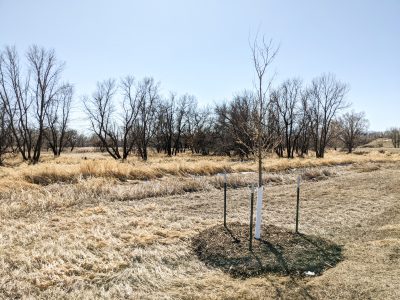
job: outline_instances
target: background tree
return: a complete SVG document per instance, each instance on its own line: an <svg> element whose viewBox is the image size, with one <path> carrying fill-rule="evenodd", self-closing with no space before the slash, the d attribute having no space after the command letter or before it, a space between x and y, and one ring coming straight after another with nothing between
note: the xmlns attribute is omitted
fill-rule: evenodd
<svg viewBox="0 0 400 300"><path fill-rule="evenodd" d="M335 76L331 74L323 74L323 75L314 79L307 94L310 98L311 112L310 110L311 132L317 159L318 158L323 158L327 144L332 135L331 124L338 112L347 106L345 102L345 97L348 91L348 86L340 81L336 80Z"/></svg>
<svg viewBox="0 0 400 300"><path fill-rule="evenodd" d="M186 94L181 96L177 102L175 109L174 125L175 129L174 139L173 144L173 153L175 156L179 152L184 150L182 139L184 135L186 130L190 124L189 117L193 107L197 107L197 101L195 97L188 94Z"/></svg>
<svg viewBox="0 0 400 300"><path fill-rule="evenodd" d="M140 92L139 87L135 82L134 77L128 76L121 81L121 85L123 98L122 106L123 110L122 117L122 130L121 134L122 138L122 159L125 160L132 151L137 137L134 131L138 116L139 112L139 106Z"/></svg>
<svg viewBox="0 0 400 300"><path fill-rule="evenodd" d="M32 115L32 108L33 98L30 93L30 86L31 78L30 73L24 73L20 65L19 57L15 47L7 47L0 53L0 96L4 110L9 120L11 130L16 147L25 161L31 160L32 156L31 155L34 144L34 133Z"/></svg>
<svg viewBox="0 0 400 300"><path fill-rule="evenodd" d="M307 155L310 148L311 138L311 133L312 115L311 106L307 90L303 91L301 99L301 106L299 114L299 137L297 142L296 149L297 154L303 157L306 153Z"/></svg>
<svg viewBox="0 0 400 300"><path fill-rule="evenodd" d="M100 144L100 148L105 150L115 159L120 159L125 160L131 152L138 138L135 131L137 128L137 120L140 110L142 91L142 86L136 84L133 77L127 75L121 82L118 87L115 80L111 79L98 83L96 90L90 99L84 97L84 103L85 109L90 121L92 130L98 138ZM118 102L115 98L118 93L118 91L122 101Z"/></svg>
<svg viewBox="0 0 400 300"><path fill-rule="evenodd" d="M211 148L212 150L214 140L213 139L212 130L213 120L211 114L211 110L207 107L201 109L197 109L194 111L192 123L192 143L191 145L192 153L198 153L204 155L209 154Z"/></svg>
<svg viewBox="0 0 400 300"><path fill-rule="evenodd" d="M215 105L214 112L215 117L214 122L214 133L215 137L214 144L217 154L231 156L231 152L235 150L233 130L233 127L228 117L229 110L228 105L226 102L219 105Z"/></svg>
<svg viewBox="0 0 400 300"><path fill-rule="evenodd" d="M33 80L32 91L33 103L35 111L37 137L36 142L33 148L33 154L32 161L35 165L39 160L43 143L45 126L46 126L45 122L46 116L49 112L49 108L56 99L57 95L61 93L60 90L65 88L60 86L59 82L60 80L60 75L63 68L63 64L57 61L54 50L47 50L34 45L28 50L27 55L28 61L32 75Z"/></svg>
<svg viewBox="0 0 400 300"><path fill-rule="evenodd" d="M400 128L391 128L389 131L389 135L392 142L394 148L400 148Z"/></svg>
<svg viewBox="0 0 400 300"><path fill-rule="evenodd" d="M58 93L50 104L46 114L47 123L46 124L46 128L44 134L53 152L54 156L59 156L68 142L67 132L72 100L73 92L73 87L69 84L65 84L59 89Z"/></svg>
<svg viewBox="0 0 400 300"><path fill-rule="evenodd" d="M223 104L219 106L217 104L215 111L218 122L219 130L216 130L219 134L222 147L222 151L228 151L231 149L242 158L246 157L247 158L255 153L255 136L256 126L254 118L254 113L256 110L255 94L250 91L245 91L236 95L231 102Z"/></svg>
<svg viewBox="0 0 400 300"><path fill-rule="evenodd" d="M155 142L156 148L159 153L162 149L168 156L172 156L172 151L174 134L175 112L175 94L170 92L170 97L166 99L160 101L160 104L158 110L157 123L156 127Z"/></svg>
<svg viewBox="0 0 400 300"><path fill-rule="evenodd" d="M348 151L348 153L352 153L353 149L360 145L362 136L365 134L368 128L368 121L365 116L364 112L357 113L353 111L345 114L341 116L339 120L340 128L340 132L339 136L345 147Z"/></svg>
<svg viewBox="0 0 400 300"><path fill-rule="evenodd" d="M79 134L77 130L71 129L67 129L65 133L66 146L68 146L69 147L71 152L73 151L75 147L83 147L87 146L86 139L87 141L87 137L83 134Z"/></svg>
<svg viewBox="0 0 400 300"><path fill-rule="evenodd" d="M84 97L83 103L91 125L92 130L98 138L101 145L107 152L112 157L115 159L120 159L121 157L119 146L118 133L118 127L114 113L113 97L116 92L116 82L112 79L97 83L96 91L93 94L91 98Z"/></svg>
<svg viewBox="0 0 400 300"><path fill-rule="evenodd" d="M276 107L279 124L282 124L282 132L284 144L285 145L287 158L293 158L295 149L302 130L303 123L301 118L301 114L299 104L301 103L302 93L302 84L300 79L292 79L284 81L278 90L274 92L274 97L271 98Z"/></svg>
<svg viewBox="0 0 400 300"><path fill-rule="evenodd" d="M0 56L0 97L6 113L10 122L10 126L16 147L21 154L24 160L29 160L35 164L39 161L44 140L44 136L47 129L46 119L48 116L50 108L53 107L58 95L62 94L64 87L60 82L60 78L64 63L59 62L56 57L54 50L46 50L35 45L30 47L26 54L27 60L27 66L25 70L20 66L19 57L15 47L6 47L2 52Z"/></svg>
<svg viewBox="0 0 400 300"><path fill-rule="evenodd" d="M4 107L0 102L0 166L4 165L3 164L3 160L4 154L5 154L10 151L11 151L12 143L12 136L10 120L8 118Z"/></svg>
<svg viewBox="0 0 400 300"><path fill-rule="evenodd" d="M144 78L139 84L138 88L139 94L138 101L139 99L138 108L138 120L136 124L137 142L137 147L139 154L143 160L148 160L148 150L149 144L156 131L156 126L157 110L157 106L159 103L160 98L159 93L159 84L155 82L153 78Z"/></svg>

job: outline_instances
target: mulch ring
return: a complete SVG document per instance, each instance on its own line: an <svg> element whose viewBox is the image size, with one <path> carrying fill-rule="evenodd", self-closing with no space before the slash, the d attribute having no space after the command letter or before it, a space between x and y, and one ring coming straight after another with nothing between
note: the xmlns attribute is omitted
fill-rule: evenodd
<svg viewBox="0 0 400 300"><path fill-rule="evenodd" d="M192 245L199 259L208 265L219 268L235 277L245 278L260 275L266 273L273 273L283 275L288 275L303 276L307 274L312 274L319 275L326 269L333 267L342 259L341 246L329 241L316 236L300 234L296 234L285 229L270 225L262 227L261 236L262 240L257 240L253 239L253 243L252 251L249 250L249 226L246 224L234 223L229 223L226 228L222 225L218 225L205 230L193 238Z"/></svg>

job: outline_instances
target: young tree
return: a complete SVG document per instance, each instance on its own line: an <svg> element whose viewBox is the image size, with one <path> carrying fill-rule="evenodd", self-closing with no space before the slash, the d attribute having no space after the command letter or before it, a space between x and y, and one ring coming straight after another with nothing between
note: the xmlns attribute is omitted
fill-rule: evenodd
<svg viewBox="0 0 400 300"><path fill-rule="evenodd" d="M260 188L263 184L262 178L263 160L263 152L266 146L266 142L271 142L271 132L268 131L266 127L268 114L267 114L269 103L269 99L268 92L270 88L272 77L268 78L266 71L273 61L279 49L272 45L272 39L267 43L263 37L260 43L256 38L250 47L251 49L253 65L256 73L256 94L254 109L255 129L254 133L255 149L257 154L258 164L258 185Z"/></svg>
<svg viewBox="0 0 400 300"><path fill-rule="evenodd" d="M270 105L270 97L268 94L272 79L267 77L267 69L271 64L275 57L279 49L272 46L272 41L266 43L264 37L260 43L255 39L254 41L253 45L250 46L254 68L256 72L256 93L253 117L255 121L254 134L255 149L257 154L258 164L258 181L257 204L255 236L256 239L260 239L261 230L261 226L263 194L263 181L262 177L263 169L263 152L266 147L270 147L273 140L273 130L270 126L272 123L270 117L273 112L269 109Z"/></svg>
<svg viewBox="0 0 400 300"><path fill-rule="evenodd" d="M353 111L345 114L339 119L340 128L340 132L339 137L348 151L348 153L352 153L353 149L360 145L362 135L364 135L368 128L368 121L365 116L364 112L357 113Z"/></svg>

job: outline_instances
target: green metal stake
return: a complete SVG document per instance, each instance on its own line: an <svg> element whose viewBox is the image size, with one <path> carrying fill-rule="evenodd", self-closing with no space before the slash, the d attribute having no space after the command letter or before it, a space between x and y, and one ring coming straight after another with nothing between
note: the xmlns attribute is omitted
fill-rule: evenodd
<svg viewBox="0 0 400 300"><path fill-rule="evenodd" d="M298 233L299 233L298 228L299 218L299 214L300 198L300 176L298 176L297 181L297 199L296 216L296 225L295 232Z"/></svg>
<svg viewBox="0 0 400 300"><path fill-rule="evenodd" d="M227 227L226 222L226 218L227 214L226 209L227 211L227 176L225 171L224 173L224 227Z"/></svg>
<svg viewBox="0 0 400 300"><path fill-rule="evenodd" d="M250 207L250 226L249 243L249 250L252 251L252 247L253 233L253 215L254 191L254 187L252 184L251 189Z"/></svg>

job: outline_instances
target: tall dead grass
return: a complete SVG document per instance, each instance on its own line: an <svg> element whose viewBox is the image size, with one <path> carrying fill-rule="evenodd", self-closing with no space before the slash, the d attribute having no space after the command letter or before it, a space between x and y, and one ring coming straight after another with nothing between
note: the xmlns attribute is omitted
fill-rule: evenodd
<svg viewBox="0 0 400 300"><path fill-rule="evenodd" d="M21 180L38 185L47 185L57 183L65 183L69 184L92 178L116 179L122 182L139 180L144 181L154 180L165 177L210 176L225 172L229 173L250 172L255 172L257 168L255 161L239 162L226 157L203 157L186 155L172 158L158 157L150 158L150 162L143 162L136 159L131 159L126 162L116 161L94 153L92 158L81 158L75 154L51 160L47 157L41 164L33 166L24 164L14 167L0 169L0 181L4 179L17 181ZM264 159L264 170L268 173L277 173L295 169L302 169L352 164L381 163L400 162L400 154L384 153L375 151L360 155L337 153L328 153L324 159L317 159L313 157L288 159L268 158ZM276 180L271 176L271 181Z"/></svg>

